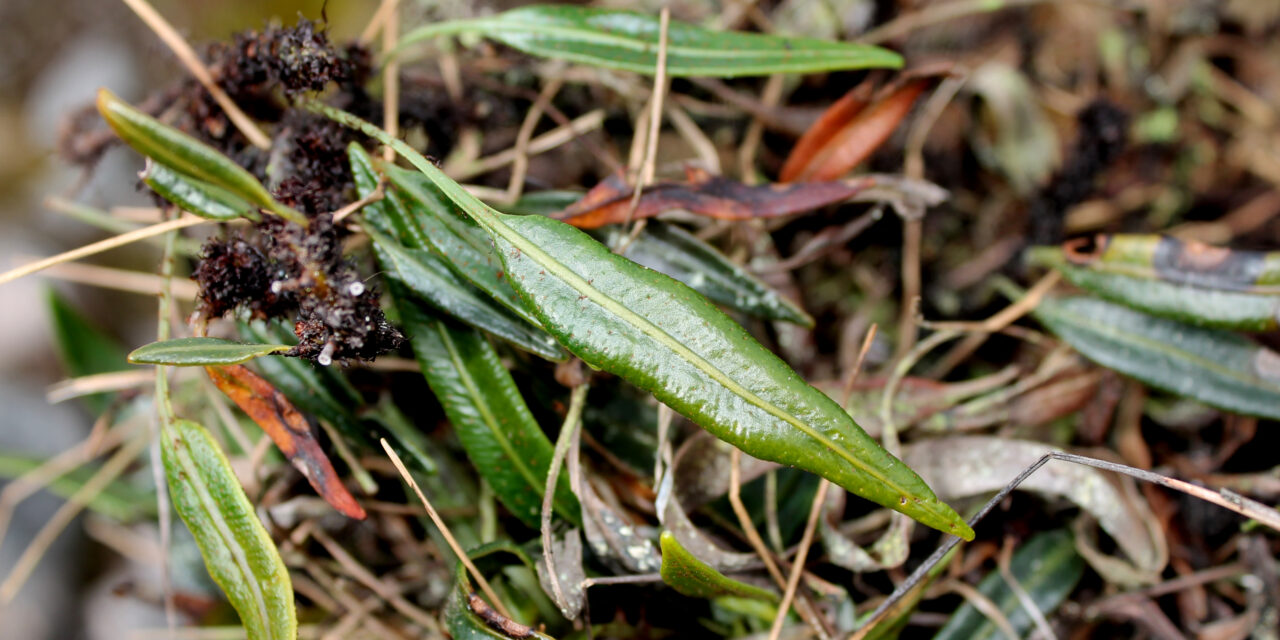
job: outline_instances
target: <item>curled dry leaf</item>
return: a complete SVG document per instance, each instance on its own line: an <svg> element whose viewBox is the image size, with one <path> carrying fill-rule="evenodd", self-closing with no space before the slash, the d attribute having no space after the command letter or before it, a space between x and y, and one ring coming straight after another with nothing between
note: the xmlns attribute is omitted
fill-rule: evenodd
<svg viewBox="0 0 1280 640"><path fill-rule="evenodd" d="M306 418L291 404L285 396L267 381L242 365L205 368L215 385L257 423L296 469L301 472L318 494L337 510L351 518L364 519L367 514L346 488L326 455L321 449Z"/></svg>
<svg viewBox="0 0 1280 640"><path fill-rule="evenodd" d="M1049 496L1065 497L1093 515L1134 565L1150 582L1156 579L1168 560L1168 550L1164 535L1150 509L1133 488L1130 481L1081 465L1050 464L1028 477L1018 488ZM938 490L940 499L950 500L998 491L1025 469L1056 448L1043 443L984 436L955 436L928 440L907 445L902 459Z"/></svg>
<svg viewBox="0 0 1280 640"><path fill-rule="evenodd" d="M554 589L547 573L549 569L546 562L535 562L534 567L542 589L552 600L566 619L573 620L578 618L586 604L586 596L584 584L586 577L583 562L583 545L581 531L575 527L552 536L551 547L555 561L554 569L558 579L560 590Z"/></svg>
<svg viewBox="0 0 1280 640"><path fill-rule="evenodd" d="M809 182L834 180L846 174L858 165L888 139L908 113L918 97L933 81L925 79L915 79L888 88L873 99L869 85L860 85L852 89L823 113L819 119L801 138L788 157L780 174L781 182Z"/></svg>
<svg viewBox="0 0 1280 640"><path fill-rule="evenodd" d="M741 220L778 217L802 213L846 200L873 184L873 180L829 181L792 185L772 184L748 185L694 168L686 168L687 183L668 182L655 184L644 188L631 216L633 220L653 217L668 211L679 210L722 220ZM580 228L589 229L626 222L632 206L634 188L626 183L622 176L615 174L602 181L585 194L582 199L551 216Z"/></svg>

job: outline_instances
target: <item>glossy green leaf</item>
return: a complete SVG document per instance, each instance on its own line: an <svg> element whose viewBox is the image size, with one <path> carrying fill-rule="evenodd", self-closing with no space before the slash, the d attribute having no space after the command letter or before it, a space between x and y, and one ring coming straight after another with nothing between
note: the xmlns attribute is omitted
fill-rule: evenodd
<svg viewBox="0 0 1280 640"><path fill-rule="evenodd" d="M504 277L502 265L487 234L472 221L456 211L454 205L440 195L437 188L419 173L384 164L383 168L392 186L384 201L366 207L364 215L382 229L393 228L405 246L434 251L451 271L488 295L518 317L536 327L540 326L535 317L526 310ZM348 151L360 194L364 196L374 190L377 181L372 160L364 150L353 144Z"/></svg>
<svg viewBox="0 0 1280 640"><path fill-rule="evenodd" d="M553 450L552 445L530 412L510 375L485 337L472 329L456 326L433 317L412 301L396 295L403 326L410 338L414 353L431 388L439 400L474 466L507 508L530 527L537 528L540 521L541 503ZM553 502L556 511L575 524L581 523L580 510L566 476L558 482Z"/></svg>
<svg viewBox="0 0 1280 640"><path fill-rule="evenodd" d="M663 581L681 594L696 598L708 598L724 596L735 596L777 602L779 597L770 591L729 578L696 557L682 546L671 532L665 530L660 537L662 560L660 572Z"/></svg>
<svg viewBox="0 0 1280 640"><path fill-rule="evenodd" d="M262 525L224 455L205 428L191 421L178 420L163 427L161 449L169 490L175 509L195 538L210 574L238 613L250 640L280 640L297 638L297 622L290 576L271 538Z"/></svg>
<svg viewBox="0 0 1280 640"><path fill-rule="evenodd" d="M475 198L410 147L360 119L316 102L308 107L394 147L493 237L511 284L549 332L587 364L619 376L644 389L669 406L750 455L812 471L855 493L948 533L971 539L974 533L950 507L940 501L916 474L867 436L840 406L812 386L705 298L679 282L622 258L574 227L545 217L500 214Z"/></svg>
<svg viewBox="0 0 1280 640"><path fill-rule="evenodd" d="M645 229L627 246L625 256L632 261L675 278L714 302L756 317L790 322L807 327L813 327L813 319L795 304L779 294L745 269L731 262L717 250L679 227L650 219ZM606 244L616 247L628 230L614 226L608 229Z"/></svg>
<svg viewBox="0 0 1280 640"><path fill-rule="evenodd" d="M1071 297L1042 301L1035 311L1036 317L1054 333L1088 358L1104 366L1154 386L1231 412L1280 419L1280 354L1255 344L1234 333L1185 325L1175 321L1152 316L1095 298Z"/></svg>
<svg viewBox="0 0 1280 640"><path fill-rule="evenodd" d="M566 355L553 338L543 331L514 316L510 312L457 277L448 267L444 260L429 250L404 247L393 239L369 227L366 231L374 241L374 251L387 275L433 307L477 328L482 329L519 347L550 360L565 360Z"/></svg>
<svg viewBox="0 0 1280 640"><path fill-rule="evenodd" d="M130 522L145 518L154 518L156 511L156 499L153 491L144 490L123 479L117 479L94 496L86 505L91 511L121 522ZM65 499L69 498L84 486L98 471L100 467L90 464L76 467L50 481L44 488L51 493ZM0 452L0 479L15 479L45 464L46 460L16 453Z"/></svg>
<svg viewBox="0 0 1280 640"><path fill-rule="evenodd" d="M276 201L259 181L244 168L206 144L176 129L166 125L130 105L105 88L98 91L97 108L108 124L123 141L139 153L176 171L221 188L242 199L296 223L306 225L306 218L300 213Z"/></svg>
<svg viewBox="0 0 1280 640"><path fill-rule="evenodd" d="M290 345L270 344L244 344L216 338L197 337L175 339L152 343L138 348L128 355L128 362L135 364L148 364L178 366L204 366L238 364L263 356L289 350Z"/></svg>
<svg viewBox="0 0 1280 640"><path fill-rule="evenodd" d="M1074 285L1117 303L1155 315L1199 326L1225 329L1262 332L1280 329L1280 296L1249 292L1207 288L1155 278L1135 277L1092 265L1080 266L1067 263L1059 247L1036 247L1027 255L1031 262L1055 268Z"/></svg>
<svg viewBox="0 0 1280 640"><path fill-rule="evenodd" d="M1052 613L1073 590L1083 574L1084 562L1077 552L1071 534L1064 529L1034 535L1015 551L1010 561L1010 572L1040 611L1046 615ZM994 570L978 584L978 591L992 601L1006 617L1020 638L1033 629L1033 621L1014 591L998 570ZM938 640L975 640L1005 638L999 627L967 602L957 610L934 638Z"/></svg>
<svg viewBox="0 0 1280 640"><path fill-rule="evenodd" d="M72 377L77 377L129 369L126 353L120 345L73 308L62 296L50 289L47 294L47 307L59 356L68 375ZM102 393L83 397L86 403L93 412L98 413L106 409L110 395Z"/></svg>
<svg viewBox="0 0 1280 640"><path fill-rule="evenodd" d="M562 5L536 5L510 10L494 16L429 24L405 35L403 45L438 36L471 33L484 35L532 55L568 60L589 65L652 74L656 72L660 27L658 16L626 11ZM842 69L901 68L901 56L876 46L800 37L788 37L739 32L713 31L672 19L668 27L667 72L670 76L712 76L729 77L786 73L804 73Z"/></svg>
<svg viewBox="0 0 1280 640"><path fill-rule="evenodd" d="M258 219L257 209L248 202L226 190L211 184L183 174L157 162L150 162L142 177L145 183L156 193L181 209L202 217L214 220L225 221L241 218Z"/></svg>

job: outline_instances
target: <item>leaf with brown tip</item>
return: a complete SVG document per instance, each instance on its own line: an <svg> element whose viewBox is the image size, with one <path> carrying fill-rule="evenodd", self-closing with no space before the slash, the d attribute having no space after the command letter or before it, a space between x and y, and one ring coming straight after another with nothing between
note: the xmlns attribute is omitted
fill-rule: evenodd
<svg viewBox="0 0 1280 640"><path fill-rule="evenodd" d="M774 184L750 185L695 169L687 169L688 182L660 182L644 188L631 216L632 220L650 218L671 210L680 210L722 220L742 220L779 217L802 213L846 200L874 183L869 179L849 182L831 181L791 185ZM582 199L551 217L583 229L594 229L605 225L625 222L631 209L634 189L619 175L615 174L598 183Z"/></svg>
<svg viewBox="0 0 1280 640"><path fill-rule="evenodd" d="M299 470L321 497L343 514L355 519L365 519L366 513L343 484L327 456L321 449L306 418L290 403L284 395L268 382L242 365L206 367L206 371L215 385L258 424L295 468Z"/></svg>

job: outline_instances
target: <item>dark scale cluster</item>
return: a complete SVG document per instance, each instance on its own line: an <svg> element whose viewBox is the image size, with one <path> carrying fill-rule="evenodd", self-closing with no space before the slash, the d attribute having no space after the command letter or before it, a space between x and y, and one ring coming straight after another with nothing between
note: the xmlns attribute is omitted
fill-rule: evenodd
<svg viewBox="0 0 1280 640"><path fill-rule="evenodd" d="M300 344L287 354L327 363L352 359L371 359L398 346L404 337L384 319L377 292L364 284L353 264L340 251L346 231L332 223L332 213L355 198L353 179L346 156L347 144L364 139L323 117L290 107L295 96L336 85L335 101L369 101L361 86L369 75L369 56L360 46L337 49L305 18L292 28L273 27L237 35L232 43L213 44L207 57L220 85L258 121L273 124L273 149L267 153L248 144L203 89L188 82L176 103L186 105L178 125L218 148L262 179L278 200L306 214L310 222L306 228L266 214L251 235L209 239L194 277L200 286L201 314L212 319L241 308L257 318L292 319Z"/></svg>

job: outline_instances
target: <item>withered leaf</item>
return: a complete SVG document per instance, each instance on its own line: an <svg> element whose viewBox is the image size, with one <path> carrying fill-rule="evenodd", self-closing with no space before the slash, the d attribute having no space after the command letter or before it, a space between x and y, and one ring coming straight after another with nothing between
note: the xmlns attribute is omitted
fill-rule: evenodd
<svg viewBox="0 0 1280 640"><path fill-rule="evenodd" d="M749 185L695 168L686 168L687 183L661 182L644 188L631 217L635 220L653 217L670 210L684 210L696 214L723 220L742 220L779 217L807 212L828 205L844 201L873 184L871 179L848 181L828 181L789 185L777 184ZM634 188L626 184L622 176L615 174L598 183L581 200L551 216L580 228L588 229L625 222L632 203Z"/></svg>
<svg viewBox="0 0 1280 640"><path fill-rule="evenodd" d="M855 87L825 111L819 119L801 138L788 157L780 174L780 180L786 183L834 180L846 174L864 160L890 137L908 113L918 97L933 81L926 79L915 79L886 88L875 98L870 97L868 87L863 85Z"/></svg>
<svg viewBox="0 0 1280 640"><path fill-rule="evenodd" d="M345 487L327 456L321 449L306 418L290 403L284 395L267 381L242 365L204 368L215 385L263 429L293 466L301 472L318 494L337 510L351 518L365 519L366 512Z"/></svg>

